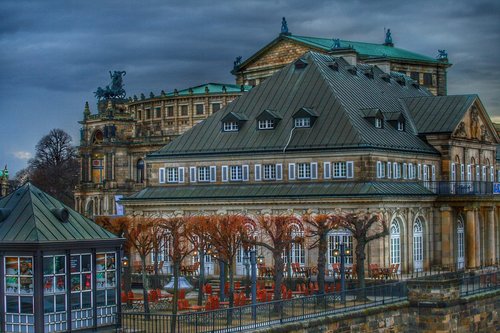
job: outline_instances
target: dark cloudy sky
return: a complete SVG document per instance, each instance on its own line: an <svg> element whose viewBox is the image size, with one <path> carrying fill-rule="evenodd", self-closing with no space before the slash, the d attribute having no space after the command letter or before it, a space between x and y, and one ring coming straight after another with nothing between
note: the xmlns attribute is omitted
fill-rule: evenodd
<svg viewBox="0 0 500 333"><path fill-rule="evenodd" d="M500 117L500 1L435 0L431 1L353 1L314 1L310 0L288 1L259 0L231 1L184 1L74 0L1 0L0 5L0 165L8 163L12 174L25 166L27 160L33 153L36 142L53 128L62 128L69 132L77 143L84 102L88 100L94 113L96 101L92 93L97 87L109 84L109 70L126 70L125 89L129 95L172 90L206 82L234 82L230 72L235 57L241 55L246 58L277 36L280 30L282 16L286 16L290 30L293 34L383 43L385 27L390 28L396 46L435 57L438 49L446 49L453 66L449 72L449 94L478 93L491 116Z"/></svg>

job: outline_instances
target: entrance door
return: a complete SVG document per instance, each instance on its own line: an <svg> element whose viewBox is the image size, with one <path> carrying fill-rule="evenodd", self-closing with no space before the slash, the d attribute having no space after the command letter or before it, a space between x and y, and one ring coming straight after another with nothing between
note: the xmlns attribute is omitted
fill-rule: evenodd
<svg viewBox="0 0 500 333"><path fill-rule="evenodd" d="M415 221L413 228L413 251L414 271L419 272L423 271L423 227L420 218Z"/></svg>
<svg viewBox="0 0 500 333"><path fill-rule="evenodd" d="M464 241L464 224L463 220L459 217L457 224L457 269L464 269L465 265Z"/></svg>
<svg viewBox="0 0 500 333"><path fill-rule="evenodd" d="M396 219L392 221L390 232L391 232L390 239L390 263L393 264L399 264L399 271L401 268L401 246L400 237L401 235L400 230L400 226L399 222Z"/></svg>

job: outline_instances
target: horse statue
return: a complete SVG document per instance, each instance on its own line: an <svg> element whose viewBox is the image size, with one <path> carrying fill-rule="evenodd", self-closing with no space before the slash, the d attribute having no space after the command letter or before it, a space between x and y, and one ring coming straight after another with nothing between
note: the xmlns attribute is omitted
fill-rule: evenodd
<svg viewBox="0 0 500 333"><path fill-rule="evenodd" d="M122 77L126 75L126 71L114 71L113 74L110 70L109 72L111 80L111 88L109 85L104 88L100 87L94 92L95 96L98 100L117 99L122 99L125 97L126 93L123 87L123 79Z"/></svg>

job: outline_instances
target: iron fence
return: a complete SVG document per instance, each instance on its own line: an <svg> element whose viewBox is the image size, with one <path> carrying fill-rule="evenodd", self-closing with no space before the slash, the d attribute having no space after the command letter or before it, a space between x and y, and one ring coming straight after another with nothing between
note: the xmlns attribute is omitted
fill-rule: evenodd
<svg viewBox="0 0 500 333"><path fill-rule="evenodd" d="M465 276L461 279L460 290L460 295L465 296L472 295L500 288L500 270L490 270L492 271L487 271L480 274L470 274L469 276Z"/></svg>

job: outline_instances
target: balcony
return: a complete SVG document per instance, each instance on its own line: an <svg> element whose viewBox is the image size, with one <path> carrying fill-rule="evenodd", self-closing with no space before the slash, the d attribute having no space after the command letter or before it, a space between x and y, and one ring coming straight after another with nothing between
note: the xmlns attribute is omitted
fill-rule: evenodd
<svg viewBox="0 0 500 333"><path fill-rule="evenodd" d="M424 186L433 192L439 195L464 196L484 196L489 195L500 194L500 186L498 189L499 191L495 191L496 185L500 185L499 183L497 183L482 181L428 181L426 182L422 182L423 186Z"/></svg>

